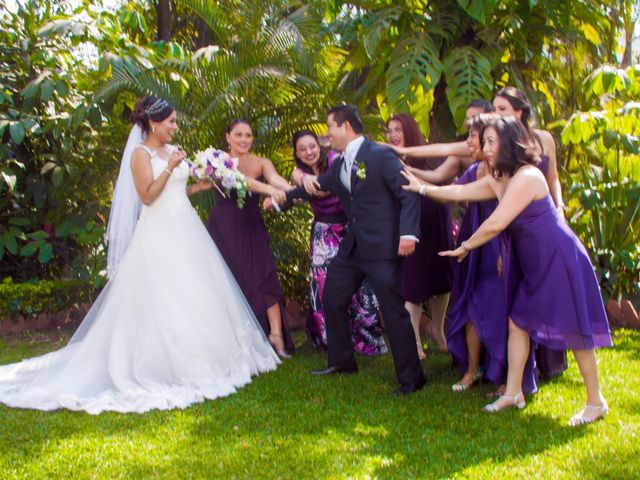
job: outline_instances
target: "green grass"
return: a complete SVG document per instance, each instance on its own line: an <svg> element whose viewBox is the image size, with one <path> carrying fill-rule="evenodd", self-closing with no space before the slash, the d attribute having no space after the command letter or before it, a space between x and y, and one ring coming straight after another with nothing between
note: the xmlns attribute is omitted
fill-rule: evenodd
<svg viewBox="0 0 640 480"><path fill-rule="evenodd" d="M457 378L447 355L429 352L426 364L427 385L423 391L401 399L389 394L396 387L391 358L359 358L360 374L322 378L307 375L307 369L325 365L324 356L307 346L300 348L293 360L285 362L277 371L254 378L254 382L230 397L211 401L181 411L153 412L144 415L107 413L97 416L76 412L40 412L10 409L0 405L0 478L389 478L589 478L640 478L640 403L639 372L640 332L618 329L615 336L615 348L598 351L602 389L610 404L610 415L603 421L576 430L565 425L569 417L584 405L584 391L575 363L571 358L570 369L561 377L543 385L538 395L530 396L525 411L508 411L493 415L481 412L488 384L458 395L449 389ZM41 341L38 337L0 343L0 364L8 363L59 347L61 342Z"/></svg>

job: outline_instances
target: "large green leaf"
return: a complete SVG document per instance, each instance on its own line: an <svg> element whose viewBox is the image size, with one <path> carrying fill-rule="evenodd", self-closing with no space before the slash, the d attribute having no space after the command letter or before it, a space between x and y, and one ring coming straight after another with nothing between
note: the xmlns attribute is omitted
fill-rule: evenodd
<svg viewBox="0 0 640 480"><path fill-rule="evenodd" d="M19 121L11 122L9 129L11 138L15 144L21 144L24 139L25 135L25 130L23 122Z"/></svg>
<svg viewBox="0 0 640 480"><path fill-rule="evenodd" d="M370 60L376 60L376 52L380 41L388 36L392 25L398 20L402 12L401 8L397 6L394 6L371 12L363 19L365 30L364 41L363 43L365 52Z"/></svg>
<svg viewBox="0 0 640 480"><path fill-rule="evenodd" d="M471 46L453 49L444 61L444 75L447 85L446 94L458 131L463 130L465 118L466 108L471 101L477 99L490 99L493 86L493 82L491 74L491 63L481 53Z"/></svg>
<svg viewBox="0 0 640 480"><path fill-rule="evenodd" d="M443 67L439 60L439 53L430 35L424 32L415 31L403 38L394 49L391 55L391 61L386 74L386 92L390 103L396 110L406 110L407 106L416 100L411 90L412 86L421 85L428 90L432 89L438 81L441 75Z"/></svg>
<svg viewBox="0 0 640 480"><path fill-rule="evenodd" d="M488 19L493 12L497 4L497 0L457 0L459 5L463 8L466 13L483 25L486 25Z"/></svg>

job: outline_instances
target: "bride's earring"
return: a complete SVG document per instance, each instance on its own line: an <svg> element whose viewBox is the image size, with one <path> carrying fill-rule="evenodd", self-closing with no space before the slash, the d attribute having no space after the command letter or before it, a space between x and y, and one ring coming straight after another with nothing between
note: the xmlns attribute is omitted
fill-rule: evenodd
<svg viewBox="0 0 640 480"><path fill-rule="evenodd" d="M152 133L155 134L155 127L156 126L152 125Z"/></svg>

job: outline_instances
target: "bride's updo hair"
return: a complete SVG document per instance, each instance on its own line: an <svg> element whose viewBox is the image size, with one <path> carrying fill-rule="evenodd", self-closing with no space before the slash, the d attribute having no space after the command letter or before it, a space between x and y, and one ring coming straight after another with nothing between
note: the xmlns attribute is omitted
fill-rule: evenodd
<svg viewBox="0 0 640 480"><path fill-rule="evenodd" d="M149 121L161 122L171 115L175 110L174 106L165 100L155 96L146 96L138 99L135 106L132 116L132 122L140 126L143 131L148 134L151 128Z"/></svg>

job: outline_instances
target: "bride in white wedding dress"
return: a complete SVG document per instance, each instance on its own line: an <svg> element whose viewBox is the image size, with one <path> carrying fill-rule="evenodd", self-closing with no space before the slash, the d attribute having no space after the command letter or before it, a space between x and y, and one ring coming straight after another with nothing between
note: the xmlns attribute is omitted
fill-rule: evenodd
<svg viewBox="0 0 640 480"><path fill-rule="evenodd" d="M109 222L109 281L66 347L57 351L0 368L0 402L12 407L51 410L62 408L97 414L103 411L144 412L153 409L183 408L195 403L228 395L250 382L252 375L275 369L279 361L221 255L189 201L187 195L211 187L207 181L186 187L189 171L182 152L170 146L170 142L177 127L175 110L167 101L153 97L138 100L134 114L137 124L132 131L123 159ZM143 130L148 134L141 145Z"/></svg>

